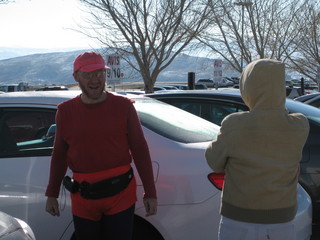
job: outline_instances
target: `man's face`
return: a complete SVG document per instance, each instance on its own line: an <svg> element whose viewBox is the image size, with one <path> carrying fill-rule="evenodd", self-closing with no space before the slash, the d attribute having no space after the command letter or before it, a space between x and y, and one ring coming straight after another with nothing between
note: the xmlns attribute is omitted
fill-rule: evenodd
<svg viewBox="0 0 320 240"><path fill-rule="evenodd" d="M81 89L84 95L90 100L99 100L102 95L105 88L106 74L106 70L104 69L100 69L90 72L85 72L77 71L74 75L75 80L78 82Z"/></svg>

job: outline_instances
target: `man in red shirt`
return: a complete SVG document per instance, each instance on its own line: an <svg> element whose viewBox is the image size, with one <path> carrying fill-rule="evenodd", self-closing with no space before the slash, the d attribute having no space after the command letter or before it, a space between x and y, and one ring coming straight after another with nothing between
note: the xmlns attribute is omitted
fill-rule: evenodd
<svg viewBox="0 0 320 240"><path fill-rule="evenodd" d="M134 210L136 199L136 182L130 164L134 161L145 190L144 199L147 216L156 214L157 208L156 192L153 175L151 160L147 143L144 137L140 122L131 100L105 91L106 70L108 69L102 56L95 52L86 52L75 58L73 76L80 86L82 94L59 105L56 116L56 133L51 163L49 183L46 192L47 200L46 211L55 217L60 215L57 199L59 195L60 186L68 168L72 169L74 182L68 181L72 186L71 192L72 208L76 237L78 240L85 239L112 239L131 240Z"/></svg>

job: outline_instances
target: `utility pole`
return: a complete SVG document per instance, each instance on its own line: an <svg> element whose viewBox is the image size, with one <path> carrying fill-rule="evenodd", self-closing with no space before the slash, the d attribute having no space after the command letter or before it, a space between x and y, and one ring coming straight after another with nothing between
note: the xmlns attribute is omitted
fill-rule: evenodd
<svg viewBox="0 0 320 240"><path fill-rule="evenodd" d="M318 90L320 93L320 64L317 68L317 74L316 78L318 86Z"/></svg>
<svg viewBox="0 0 320 240"><path fill-rule="evenodd" d="M253 3L249 1L246 0L242 1L234 2L234 5L239 6L243 7L242 8L241 17L241 37L242 45L244 42L243 38L244 36L244 9L252 5ZM241 49L241 69L243 69L244 53L242 46Z"/></svg>

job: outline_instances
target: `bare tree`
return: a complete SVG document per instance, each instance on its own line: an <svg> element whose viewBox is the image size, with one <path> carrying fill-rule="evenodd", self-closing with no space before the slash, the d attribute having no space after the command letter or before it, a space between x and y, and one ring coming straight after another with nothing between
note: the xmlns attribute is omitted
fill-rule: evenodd
<svg viewBox="0 0 320 240"><path fill-rule="evenodd" d="M220 8L216 8L214 4L210 4L210 8L213 10L214 14L213 28L208 32L204 33L199 39L203 45L211 49L215 53L231 64L232 67L240 73L245 65L255 59L262 58L273 58L285 61L288 55L292 54L295 49L292 49L292 43L299 33L299 29L293 25L294 19L298 17L303 5L303 0L247 0L236 2L232 0L218 0Z"/></svg>
<svg viewBox="0 0 320 240"><path fill-rule="evenodd" d="M294 42L295 47L296 49L295 54L290 54L289 56L291 69L305 76L306 77L316 81L317 70L320 65L320 51L319 53L320 45L320 2L316 0L308 1L307 5L304 9L304 11L297 20L296 24L300 30L299 32L299 36Z"/></svg>
<svg viewBox="0 0 320 240"><path fill-rule="evenodd" d="M90 31L86 29L85 34L95 38L112 53L121 55L130 65L134 69L140 73L143 79L146 93L153 92L153 87L160 72L164 70L174 59L177 55L187 48L190 44L208 25L210 10L207 6L207 0L120 0L80 0L89 10L92 17Z"/></svg>

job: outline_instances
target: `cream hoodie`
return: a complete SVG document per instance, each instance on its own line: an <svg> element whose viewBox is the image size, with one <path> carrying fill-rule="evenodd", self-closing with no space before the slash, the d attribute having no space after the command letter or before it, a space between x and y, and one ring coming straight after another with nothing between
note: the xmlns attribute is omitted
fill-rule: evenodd
<svg viewBox="0 0 320 240"><path fill-rule="evenodd" d="M294 218L297 207L297 187L299 164L302 154L302 150L309 132L309 124L304 115L297 113L289 115L285 107L286 92L285 87L285 69L284 64L278 61L269 59L260 59L249 64L245 69L240 79L240 89L243 100L249 108L250 112L232 113L223 120L219 135L216 140L209 144L205 156L210 167L216 172L226 172L221 205L221 215L236 220L245 222L270 224L288 222Z"/></svg>

